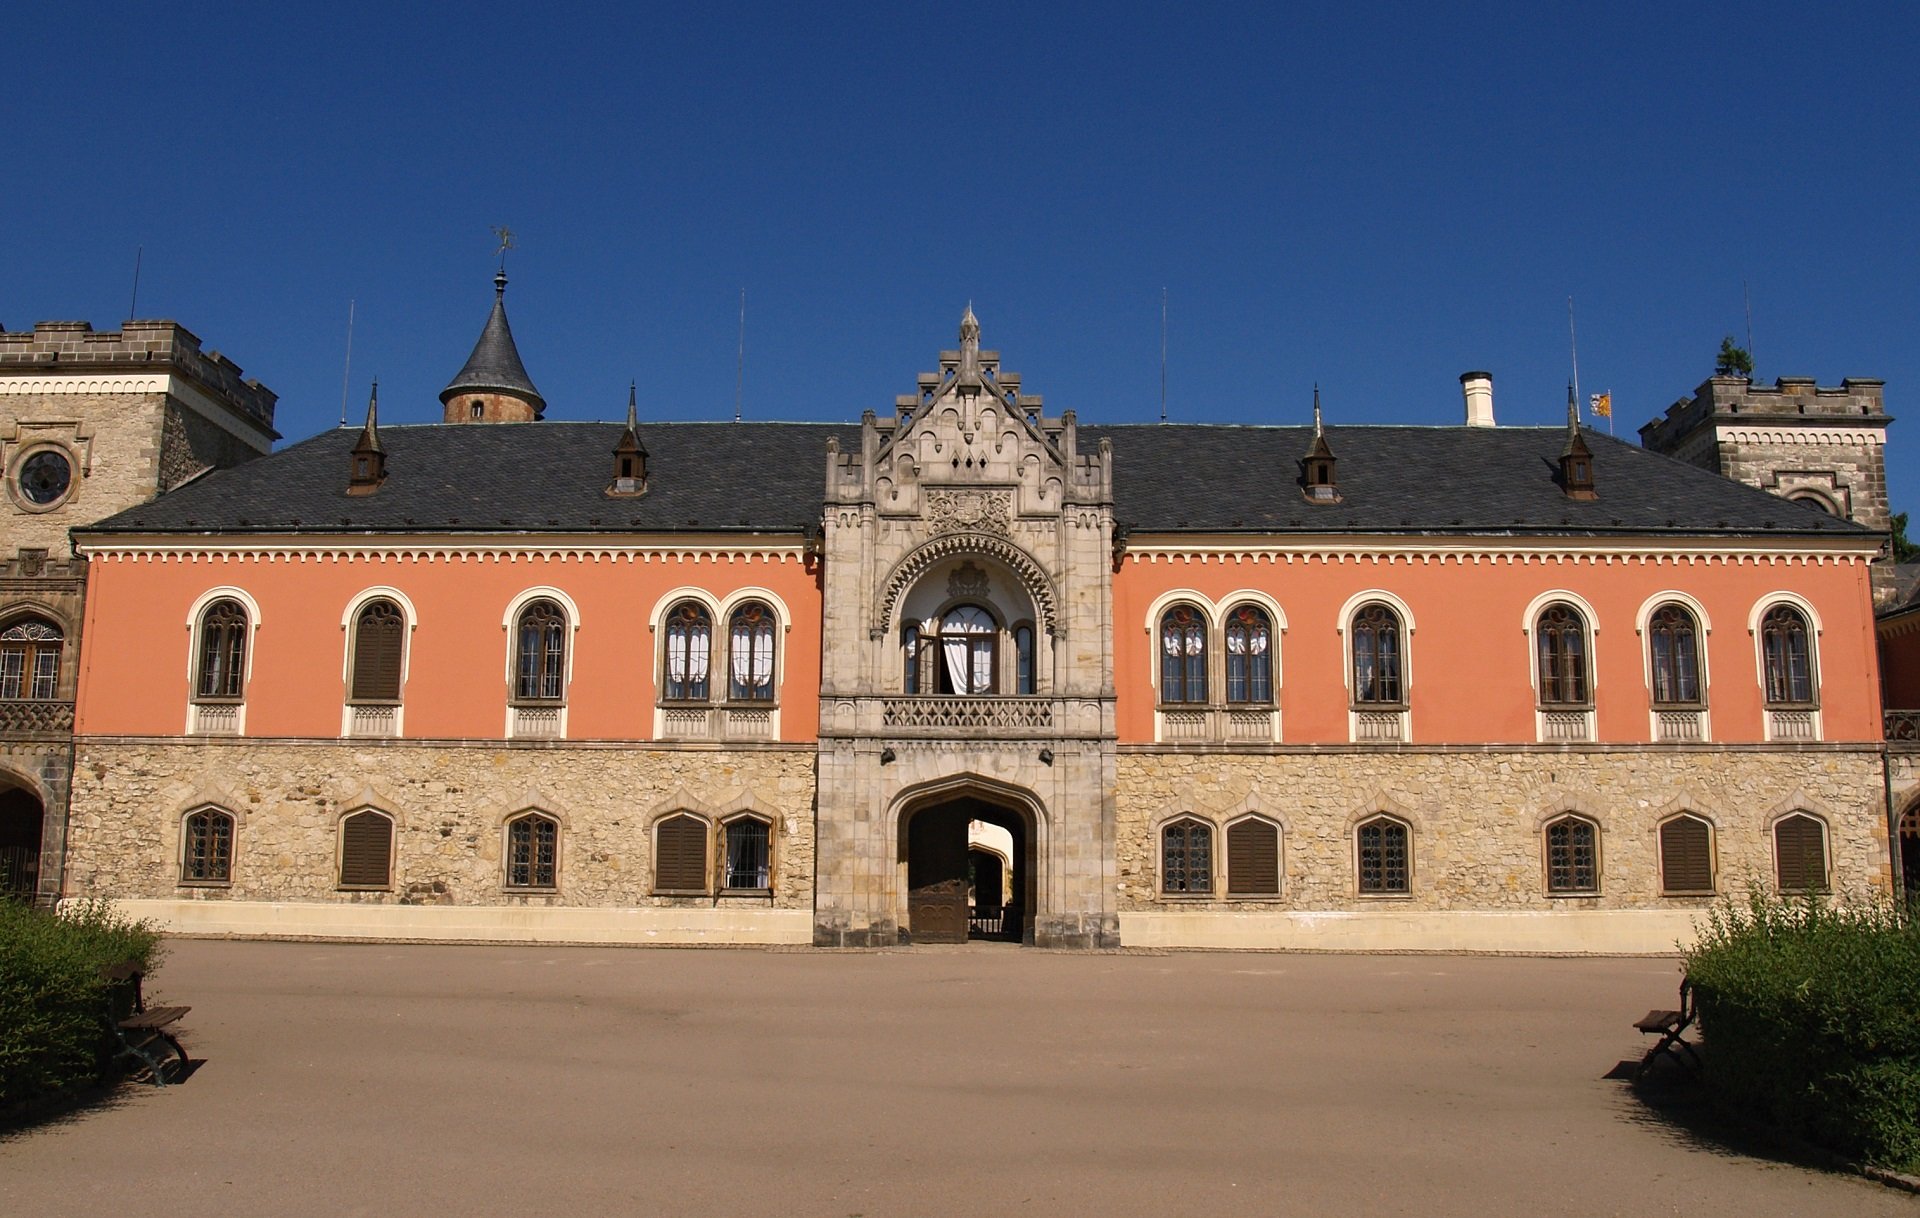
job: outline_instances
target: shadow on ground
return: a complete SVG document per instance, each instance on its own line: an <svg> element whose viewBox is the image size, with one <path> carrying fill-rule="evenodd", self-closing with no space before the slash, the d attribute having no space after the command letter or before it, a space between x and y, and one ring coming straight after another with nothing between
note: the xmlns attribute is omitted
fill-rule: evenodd
<svg viewBox="0 0 1920 1218"><path fill-rule="evenodd" d="M49 1098L24 1102L0 1110L0 1145L42 1130L76 1125L100 1113L124 1107L132 1102L137 1089L154 1089L143 1071L133 1074L122 1074L109 1081ZM167 1087L177 1086L190 1080L206 1062L204 1058L190 1058L184 1070L169 1077Z"/></svg>
<svg viewBox="0 0 1920 1218"><path fill-rule="evenodd" d="M1744 1157L1817 1170L1851 1174L1853 1166L1838 1156L1752 1120L1738 1118L1713 1103L1712 1096L1697 1073L1672 1059L1662 1057L1644 1077L1637 1077L1639 1061L1620 1061L1602 1077L1625 1081L1623 1117L1628 1123L1644 1127L1689 1148L1731 1157Z"/></svg>

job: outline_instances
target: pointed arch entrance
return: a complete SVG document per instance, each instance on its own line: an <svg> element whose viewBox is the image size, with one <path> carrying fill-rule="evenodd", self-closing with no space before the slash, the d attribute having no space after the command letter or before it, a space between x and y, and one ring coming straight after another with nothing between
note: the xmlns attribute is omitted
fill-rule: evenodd
<svg viewBox="0 0 1920 1218"><path fill-rule="evenodd" d="M1040 823L1034 806L1026 798L989 784L961 781L922 793L904 803L898 822L898 862L904 899L902 940L913 943L962 943L975 938L1032 943L1035 912L1040 902L1039 877Z"/></svg>
<svg viewBox="0 0 1920 1218"><path fill-rule="evenodd" d="M44 810L43 802L34 791L17 785L9 785L0 790L0 899L34 900L38 889Z"/></svg>

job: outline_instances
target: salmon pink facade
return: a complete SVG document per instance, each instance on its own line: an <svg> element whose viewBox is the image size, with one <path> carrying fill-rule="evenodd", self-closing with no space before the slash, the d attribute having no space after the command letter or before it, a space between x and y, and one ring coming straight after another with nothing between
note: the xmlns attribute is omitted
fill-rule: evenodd
<svg viewBox="0 0 1920 1218"><path fill-rule="evenodd" d="M1045 945L1666 952L1713 900L1753 887L1869 899L1894 885L1871 599L1882 533L1582 428L1497 427L1487 375L1463 377L1467 425L1450 428L1334 426L1295 427L1082 425L1072 410L1054 414L982 345L974 315L913 390L853 424L687 423L549 421L506 327L502 284L479 345L424 422L342 429L204 478L75 534L88 574L66 895L111 897L184 933L869 946L995 938Z"/></svg>
<svg viewBox="0 0 1920 1218"><path fill-rule="evenodd" d="M197 615L213 599L236 597L251 610L243 703L249 735L295 738L339 737L350 686L355 609L374 598L400 605L406 624L400 704L406 737L449 739L505 738L514 682L514 606L531 598L552 597L569 615L564 700L568 739L642 741L655 738L661 669L660 626L668 608L690 597L707 604L762 603L775 612L779 729L769 740L813 744L818 712L820 592L799 545L653 547L585 539L398 546L359 539L315 539L285 546L181 549L169 546L104 554L93 567L88 632L102 653L116 656L110 676L86 683L77 731L90 735L166 736L182 733L193 698L193 638Z"/></svg>

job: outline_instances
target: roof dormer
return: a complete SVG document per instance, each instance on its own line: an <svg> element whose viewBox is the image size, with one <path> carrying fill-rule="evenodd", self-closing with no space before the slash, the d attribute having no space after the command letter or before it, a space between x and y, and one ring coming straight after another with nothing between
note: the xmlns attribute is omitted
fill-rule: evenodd
<svg viewBox="0 0 1920 1218"><path fill-rule="evenodd" d="M614 476L605 493L612 497L637 497L645 494L647 489L647 463L648 453L637 434L637 386L631 383L625 428L613 453L614 457Z"/></svg>
<svg viewBox="0 0 1920 1218"><path fill-rule="evenodd" d="M1560 484L1565 495L1571 500L1597 500L1594 480L1593 455L1582 434L1574 390L1570 383L1568 393L1568 438L1558 462Z"/></svg>
<svg viewBox="0 0 1920 1218"><path fill-rule="evenodd" d="M358 496L373 494L385 480L386 455L378 435L377 406L377 378L372 385L366 419L362 432L351 452L348 494Z"/></svg>
<svg viewBox="0 0 1920 1218"><path fill-rule="evenodd" d="M1301 486L1304 497L1311 503L1330 504L1339 501L1335 469L1336 459L1325 436L1318 385L1314 389L1313 418L1313 437L1308 450L1301 463L1302 469Z"/></svg>

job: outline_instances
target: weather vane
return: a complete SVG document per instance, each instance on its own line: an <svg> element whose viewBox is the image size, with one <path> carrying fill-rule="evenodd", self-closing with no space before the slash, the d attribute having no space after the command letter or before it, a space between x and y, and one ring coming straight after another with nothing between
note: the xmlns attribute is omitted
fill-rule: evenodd
<svg viewBox="0 0 1920 1218"><path fill-rule="evenodd" d="M508 250L514 247L514 236L510 228L504 225L493 226L491 230L499 242L498 251L500 258L500 268L504 270L505 257Z"/></svg>

